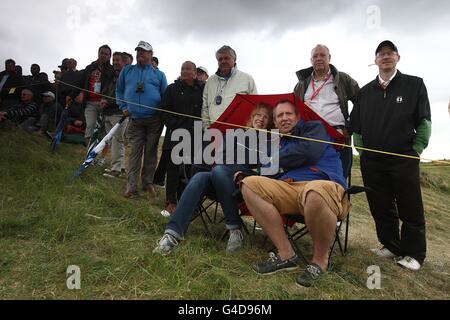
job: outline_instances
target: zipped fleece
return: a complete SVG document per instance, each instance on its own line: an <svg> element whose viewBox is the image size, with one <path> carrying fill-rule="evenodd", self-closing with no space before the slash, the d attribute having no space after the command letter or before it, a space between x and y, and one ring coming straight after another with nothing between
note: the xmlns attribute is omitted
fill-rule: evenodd
<svg viewBox="0 0 450 320"><path fill-rule="evenodd" d="M257 94L257 89L254 80L250 75L239 70L235 67L232 72L232 74L228 80L222 76L218 76L218 71L207 80L203 94L203 101L202 112L203 126L206 130L214 121L216 121L219 117L226 109L230 105L236 94ZM219 95L223 98L220 105L215 105L215 98Z"/></svg>

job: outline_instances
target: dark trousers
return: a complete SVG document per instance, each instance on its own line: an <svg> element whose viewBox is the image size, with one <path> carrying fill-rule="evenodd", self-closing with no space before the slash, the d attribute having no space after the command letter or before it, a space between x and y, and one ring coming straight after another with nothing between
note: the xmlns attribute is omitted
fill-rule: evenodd
<svg viewBox="0 0 450 320"><path fill-rule="evenodd" d="M178 199L177 194L180 178L180 166L173 163L170 158L171 150L165 150L168 156L166 160L167 179L166 186L166 202L176 204Z"/></svg>
<svg viewBox="0 0 450 320"><path fill-rule="evenodd" d="M353 154L352 153L352 148L343 148L343 149L339 151L343 169L343 174L346 179L349 177L351 171Z"/></svg>
<svg viewBox="0 0 450 320"><path fill-rule="evenodd" d="M168 163L170 160L170 156L171 150L169 149L163 149L160 157L159 162L154 175L154 181L152 181L156 184L164 184L165 178L166 180L167 167Z"/></svg>
<svg viewBox="0 0 450 320"><path fill-rule="evenodd" d="M367 192L367 197L371 213L375 221L378 239L382 245L398 256L409 256L415 258L420 264L424 261L426 254L426 241L424 212L420 187L419 160L391 157L382 157L370 158L363 155L361 159L361 169L364 185L373 189L373 192ZM400 229L399 223L400 219L402 224Z"/></svg>
<svg viewBox="0 0 450 320"><path fill-rule="evenodd" d="M143 190L146 191L153 183L154 174L157 163L157 151L159 140L161 133L160 129L161 123L159 117L156 116L151 118L137 119L132 119L128 129L129 143L131 147L128 166L128 175L127 192L133 192L137 191L139 175L141 176Z"/></svg>

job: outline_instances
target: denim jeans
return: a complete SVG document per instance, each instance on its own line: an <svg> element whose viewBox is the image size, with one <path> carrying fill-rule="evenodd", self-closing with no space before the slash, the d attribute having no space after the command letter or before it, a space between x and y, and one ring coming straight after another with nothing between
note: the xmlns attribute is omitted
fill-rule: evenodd
<svg viewBox="0 0 450 320"><path fill-rule="evenodd" d="M169 233L181 241L186 233L194 212L203 197L210 190L215 191L216 198L220 202L225 218L226 227L230 230L241 228L242 221L239 215L237 204L232 195L235 189L233 181L233 177L236 170L232 167L221 165L217 165L209 172L200 172L194 175L189 181L178 203L175 211L171 216L170 220L167 225L165 233Z"/></svg>
<svg viewBox="0 0 450 320"><path fill-rule="evenodd" d="M222 207L224 214L226 226L228 230L232 230L240 228L242 224L242 220L240 216L236 201L232 196L232 195L235 190L235 186L233 179L235 172L240 171L239 166L227 165L217 165L211 170L212 178L212 183L214 188L216 192L216 197Z"/></svg>

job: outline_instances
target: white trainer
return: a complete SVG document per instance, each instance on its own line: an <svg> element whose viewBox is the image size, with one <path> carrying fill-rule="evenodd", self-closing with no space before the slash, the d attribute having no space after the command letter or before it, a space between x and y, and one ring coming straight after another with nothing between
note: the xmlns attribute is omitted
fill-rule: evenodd
<svg viewBox="0 0 450 320"><path fill-rule="evenodd" d="M370 249L370 251L380 257L387 258L393 258L397 256L385 247L383 247L381 248Z"/></svg>
<svg viewBox="0 0 450 320"><path fill-rule="evenodd" d="M226 251L229 252L234 252L238 250L242 247L243 241L243 235L240 229L236 229L234 230L230 230L230 234L229 239L227 245Z"/></svg>
<svg viewBox="0 0 450 320"><path fill-rule="evenodd" d="M178 241L175 237L171 235L166 233L157 242L157 246L154 248L153 253L164 255L167 255L171 253L178 245Z"/></svg>
<svg viewBox="0 0 450 320"><path fill-rule="evenodd" d="M171 213L169 212L165 209L163 209L160 213L163 217L168 218L171 216Z"/></svg>
<svg viewBox="0 0 450 320"><path fill-rule="evenodd" d="M404 268L414 271L418 271L421 267L420 263L415 259L411 257L407 256L406 256L399 260L398 259L397 264Z"/></svg>
<svg viewBox="0 0 450 320"><path fill-rule="evenodd" d="M167 218L169 217L175 212L176 208L176 204L170 203L165 207L166 208L162 210L160 214L165 217Z"/></svg>

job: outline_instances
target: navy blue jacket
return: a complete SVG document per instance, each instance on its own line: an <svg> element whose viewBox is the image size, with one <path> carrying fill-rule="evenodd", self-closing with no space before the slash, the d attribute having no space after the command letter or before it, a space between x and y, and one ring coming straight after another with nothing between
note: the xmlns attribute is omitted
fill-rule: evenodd
<svg viewBox="0 0 450 320"><path fill-rule="evenodd" d="M342 169L342 165L339 154L332 145L323 143L283 136L280 141L279 162L281 173L275 177L280 180L291 179L295 181L329 180L337 183L345 188L347 187ZM332 141L332 138L327 134L326 130L320 121L311 121L305 122L301 119L294 128L291 135L296 136L326 141Z"/></svg>

